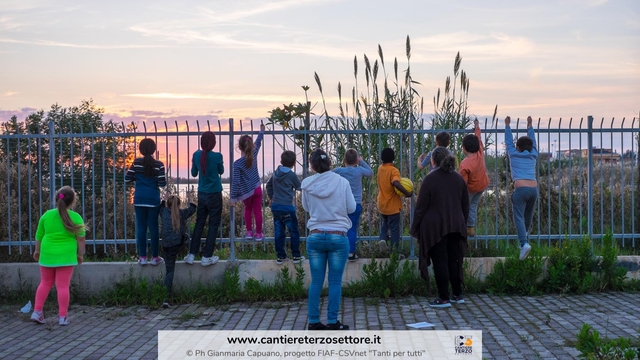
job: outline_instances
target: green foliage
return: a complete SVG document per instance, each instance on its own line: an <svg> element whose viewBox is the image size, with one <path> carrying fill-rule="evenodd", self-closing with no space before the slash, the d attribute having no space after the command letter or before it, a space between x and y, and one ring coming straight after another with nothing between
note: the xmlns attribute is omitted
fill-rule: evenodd
<svg viewBox="0 0 640 360"><path fill-rule="evenodd" d="M640 345L640 341L634 341L630 338L621 337L616 339L611 339L601 338L599 333L588 324L585 323L577 335L577 342L576 347L581 353L578 357L582 359L595 360L625 360L637 359L640 355L638 348Z"/></svg>
<svg viewBox="0 0 640 360"><path fill-rule="evenodd" d="M425 281L421 278L417 270L417 263L413 261L406 261L400 266L399 256L395 251L387 261L379 261L375 259L371 260L370 264L363 264L363 278L361 281L353 282L343 287L343 295L348 296L359 297L363 296L384 298L414 295L423 296L427 295L427 289Z"/></svg>
<svg viewBox="0 0 640 360"><path fill-rule="evenodd" d="M518 260L519 250L516 246L509 250L511 254L504 261L500 260L496 263L491 273L486 277L485 286L490 293L505 294L509 294L534 295L540 292L538 284L543 271L543 259L537 247L533 247L528 257L522 261Z"/></svg>
<svg viewBox="0 0 640 360"><path fill-rule="evenodd" d="M108 305L117 306L124 306L136 304L148 306L153 309L158 308L166 297L166 289L160 277L157 277L150 280L146 278L135 278L131 270L130 274L121 281L116 283L113 289L100 295L98 302L103 302Z"/></svg>
<svg viewBox="0 0 640 360"><path fill-rule="evenodd" d="M595 263L595 257L592 251L592 243L588 237L584 237L582 240L570 241L564 241L564 244L559 244L550 250L548 276L546 280L546 288L551 292L556 292L565 293L570 292L580 294L591 291L593 289L595 281L592 271Z"/></svg>
<svg viewBox="0 0 640 360"><path fill-rule="evenodd" d="M601 258L598 262L600 283L600 290L610 288L614 290L623 290L625 286L627 270L622 267L616 267L619 250L619 246L615 243L611 231L607 231L606 235L603 237L601 253L602 254Z"/></svg>
<svg viewBox="0 0 640 360"><path fill-rule="evenodd" d="M283 267L278 274L276 280L273 284L266 284L256 279L251 278L246 281L244 291L244 298L248 301L285 301L298 300L306 297L307 293L304 284L304 279L305 273L303 267L299 265L295 267L296 271L294 280L291 274L288 267Z"/></svg>

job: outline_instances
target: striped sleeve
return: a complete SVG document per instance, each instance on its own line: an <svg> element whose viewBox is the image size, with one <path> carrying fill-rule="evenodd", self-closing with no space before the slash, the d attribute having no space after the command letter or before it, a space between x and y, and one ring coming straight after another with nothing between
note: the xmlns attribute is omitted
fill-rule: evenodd
<svg viewBox="0 0 640 360"><path fill-rule="evenodd" d="M167 183L164 164L160 161L156 160L156 168L157 172L158 186L160 187L164 187L168 184Z"/></svg>
<svg viewBox="0 0 640 360"><path fill-rule="evenodd" d="M135 169L137 160L136 158L125 174L125 182L131 182L135 181L135 175L136 171Z"/></svg>

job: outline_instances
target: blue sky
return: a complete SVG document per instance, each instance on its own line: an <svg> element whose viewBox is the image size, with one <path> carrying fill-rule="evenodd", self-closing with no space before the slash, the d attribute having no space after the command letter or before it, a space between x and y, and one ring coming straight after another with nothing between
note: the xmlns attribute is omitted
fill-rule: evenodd
<svg viewBox="0 0 640 360"><path fill-rule="evenodd" d="M582 0L523 2L503 1L351 1L330 0L177 2L171 1L66 1L0 0L0 81L0 121L15 113L20 118L32 108L46 109L56 102L63 106L78 105L82 99L93 98L106 112L109 119L187 119L266 118L269 110L284 103L305 101L300 85L310 85L309 98L314 103L321 100L313 75L320 74L331 109L337 99L336 85L340 80L345 90L353 87L353 56L357 56L362 67L363 54L376 59L378 43L383 47L387 68L397 56L402 70L405 66L405 37L411 36L412 51L411 64L413 78L423 84L417 89L425 98L425 112L431 112L431 99L451 73L456 52L461 51L463 68L470 78L470 112L479 116L490 115L498 104L498 116L555 118L603 117L636 118L640 109L640 2L636 0Z"/></svg>

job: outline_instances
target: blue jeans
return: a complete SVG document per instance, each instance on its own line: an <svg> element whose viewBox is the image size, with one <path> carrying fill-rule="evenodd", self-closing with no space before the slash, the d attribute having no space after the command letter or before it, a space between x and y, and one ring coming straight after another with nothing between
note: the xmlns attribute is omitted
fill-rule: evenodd
<svg viewBox="0 0 640 360"><path fill-rule="evenodd" d="M347 234L349 242L349 253L356 253L356 246L357 234L362 208L361 204L356 204L356 210L352 213L347 215L351 221L352 225L350 229L348 230Z"/></svg>
<svg viewBox="0 0 640 360"><path fill-rule="evenodd" d="M382 221L380 237L381 240L390 240L392 250L396 250L399 246L400 234L400 227L401 213L390 215L385 215L381 214Z"/></svg>
<svg viewBox="0 0 640 360"><path fill-rule="evenodd" d="M136 243L139 256L147 257L147 234L149 233L151 241L151 248L152 256L155 257L159 256L159 207L154 207L134 206L136 222Z"/></svg>
<svg viewBox="0 0 640 360"><path fill-rule="evenodd" d="M198 206L196 216L196 220L189 248L189 254L198 255L201 244L201 238L207 218L209 219L208 230L203 255L203 257L212 257L215 247L217 233L221 221L222 205L222 193L220 192L211 194L207 193L198 192Z"/></svg>
<svg viewBox="0 0 640 360"><path fill-rule="evenodd" d="M469 214L467 224L468 227L475 227L475 225L477 217L477 208L483 193L483 191L478 191L480 192L473 193L469 193Z"/></svg>
<svg viewBox="0 0 640 360"><path fill-rule="evenodd" d="M282 211L272 210L274 225L274 240L277 257L283 259L287 257L285 249L286 232L286 228L289 229L291 241L291 251L293 257L299 257L301 256L299 247L300 237L298 226L298 222L295 209L294 211Z"/></svg>
<svg viewBox="0 0 640 360"><path fill-rule="evenodd" d="M521 246L528 242L528 232L531 226L534 210L538 195L537 187L519 187L521 188L516 188L511 197L513 208L513 216L519 242Z"/></svg>
<svg viewBox="0 0 640 360"><path fill-rule="evenodd" d="M309 260L311 276L311 282L308 292L308 313L309 323L316 323L320 322L320 297L325 278L325 274L328 266L328 283L329 287L328 296L328 308L327 319L329 324L336 324L340 305L342 289L342 279L348 256L349 245L348 244L348 237L336 234L314 233L307 237L306 247Z"/></svg>

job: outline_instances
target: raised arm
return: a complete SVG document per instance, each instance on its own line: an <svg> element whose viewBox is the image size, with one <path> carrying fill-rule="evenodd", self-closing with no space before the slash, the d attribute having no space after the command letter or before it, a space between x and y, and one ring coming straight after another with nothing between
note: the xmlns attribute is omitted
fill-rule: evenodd
<svg viewBox="0 0 640 360"><path fill-rule="evenodd" d="M527 121L527 131L528 137L530 137L533 143L533 148L532 153L536 152L536 155L538 151L537 148L536 135L532 125L532 120L531 116L528 116Z"/></svg>
<svg viewBox="0 0 640 360"><path fill-rule="evenodd" d="M192 162L191 175L194 177L198 176L199 173L198 168L196 162L196 153L198 152L195 152L192 157ZM201 152L201 156L204 155L204 152Z"/></svg>
<svg viewBox="0 0 640 360"><path fill-rule="evenodd" d="M481 130L479 126L479 121L476 119L475 118L474 125L474 134L478 137L479 143L479 149L480 155L483 155L484 153L484 147L481 134Z"/></svg>
<svg viewBox="0 0 640 360"><path fill-rule="evenodd" d="M262 123L260 126L260 131L256 139L255 144L254 153L254 157L257 155L261 147L261 144L263 139L265 128L265 127Z"/></svg>
<svg viewBox="0 0 640 360"><path fill-rule="evenodd" d="M360 157L359 160L359 165L361 168L362 176L367 177L371 177L373 176L373 172L370 166Z"/></svg>
<svg viewBox="0 0 640 360"><path fill-rule="evenodd" d="M517 153L513 140L513 135L511 131L510 124L510 120L511 120L509 116L508 115L505 119L505 140L506 148L509 155Z"/></svg>

